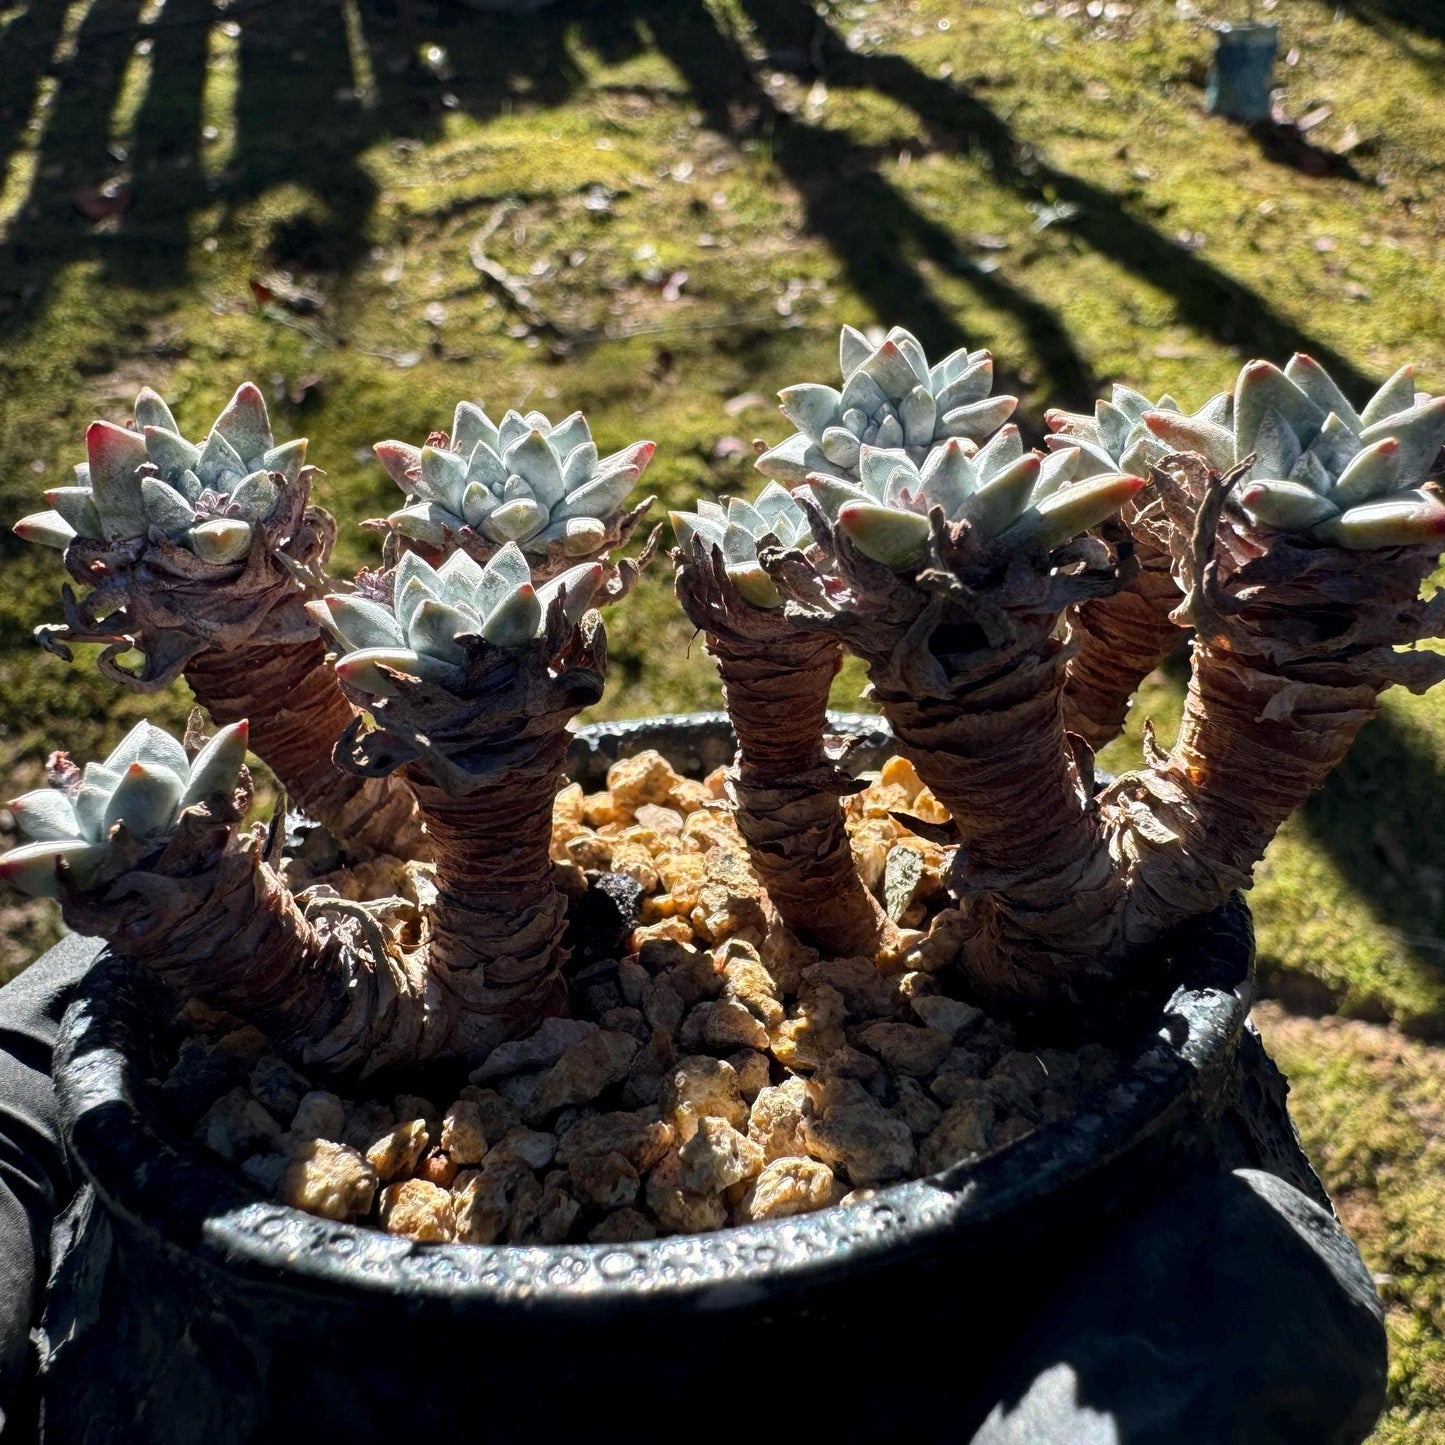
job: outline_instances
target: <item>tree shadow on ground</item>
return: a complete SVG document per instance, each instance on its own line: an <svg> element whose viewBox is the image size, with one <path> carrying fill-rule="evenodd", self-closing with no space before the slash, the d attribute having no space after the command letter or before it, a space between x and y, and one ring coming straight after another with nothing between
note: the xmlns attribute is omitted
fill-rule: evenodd
<svg viewBox="0 0 1445 1445"><path fill-rule="evenodd" d="M169 0L159 16L143 21L143 0L93 0L68 45L62 45L67 0L32 0L0 29L0 178L28 160L30 177L7 239L0 312L14 327L40 316L56 275L74 260L99 260L109 281L161 290L186 284L196 215L212 207L221 220L275 186L293 185L311 202L272 234L267 253L276 266L345 274L367 254L367 223L379 194L360 157L380 140L432 138L453 107L485 119L517 103L545 107L565 102L581 78L568 57L572 34L602 55L626 56L641 45L632 17L600 3L579 16L567 8L520 21L442 6L417 30L392 0L360 0L352 6L235 1L225 23L233 54L231 119L230 158L218 174L207 175L206 87L219 81L211 60L224 13L209 0ZM128 69L140 53L145 52L144 86L126 136L117 139ZM418 41L447 51L447 63L419 63Z"/></svg>
<svg viewBox="0 0 1445 1445"><path fill-rule="evenodd" d="M902 102L927 127L936 148L963 154L979 154L988 162L990 177L1028 200L1073 208L1075 214L1054 224L1172 298L1181 322L1221 343L1255 355L1282 358L1293 351L1307 351L1326 366L1347 390L1368 395L1378 383L1347 357L1312 336L1275 309L1259 293L1132 213L1118 195L1054 166L1020 141L996 111L962 84L926 75L902 55L851 52L842 37L803 0L743 0L744 7L763 42L791 57L804 56L833 86L871 88Z"/></svg>
<svg viewBox="0 0 1445 1445"><path fill-rule="evenodd" d="M1445 820L1439 801L1445 794L1445 772L1425 737L1385 712L1366 725L1327 786L1302 809L1301 819L1311 839L1326 851L1354 891L1367 902L1378 921L1395 931L1413 964L1431 978L1445 978Z"/></svg>
<svg viewBox="0 0 1445 1445"><path fill-rule="evenodd" d="M935 350L966 343L964 324L928 281L929 268L962 283L982 302L1016 317L1040 363L1038 393L1052 403L1087 405L1096 387L1090 369L1051 309L1001 272L972 262L949 227L927 216L879 172L876 155L847 137L784 111L768 92L739 37L728 32L708 7L653 0L630 4L583 0L523 18L476 14L450 5L424 13L416 31L393 0L359 0L348 12L342 7L260 3L236 9L235 146L224 172L207 180L202 125L206 63L217 13L205 0L174 0L143 26L141 0L95 0L79 27L68 60L51 61L66 9L65 0L32 0L2 32L8 63L0 77L0 168L13 163L48 74L56 89L43 114L30 191L11 234L10 284L0 283L0 308L37 315L56 272L75 258L99 257L109 278L129 285L162 287L184 283L196 212L219 202L221 216L281 183L296 186L316 203L272 234L269 255L277 266L345 273L362 259L377 187L359 157L380 139L435 136L448 107L485 119L515 105L543 108L564 104L582 81L570 53L574 42L615 61L654 43L683 75L710 127L733 140L761 136L804 203L806 227L825 242L875 315L909 324ZM782 62L820 69L831 85L874 89L909 107L941 151L982 154L995 181L1031 202L1066 203L1074 215L1055 224L1173 298L1180 320L1223 343L1264 356L1308 349L1353 389L1367 390L1371 381L1352 363L1272 309L1258 293L1136 217L1119 196L1047 163L968 87L926 75L901 56L856 54L804 0L743 0L755 36ZM126 149L117 152L108 133L134 46L149 41L149 75ZM119 183L115 214L87 222L77 204L106 209L105 187ZM444 47L445 64L417 65L417 42Z"/></svg>
<svg viewBox="0 0 1445 1445"><path fill-rule="evenodd" d="M1388 31L1409 30L1427 38L1445 40L1445 6L1440 5L1440 0L1327 0L1331 8L1348 12L1364 23Z"/></svg>
<svg viewBox="0 0 1445 1445"><path fill-rule="evenodd" d="M961 319L938 297L918 268L922 260L967 285L979 299L1016 317L1044 371L1042 392L1071 405L1089 405L1096 387L1092 372L1052 311L998 273L982 270L964 254L954 233L927 217L877 171L874 155L846 137L780 110L757 76L737 38L722 29L708 10L657 0L641 8L657 46L683 75L710 128L734 140L763 135L769 143L773 161L802 199L806 228L829 246L851 283L877 316L902 321L918 334L926 349L939 354L970 343Z"/></svg>

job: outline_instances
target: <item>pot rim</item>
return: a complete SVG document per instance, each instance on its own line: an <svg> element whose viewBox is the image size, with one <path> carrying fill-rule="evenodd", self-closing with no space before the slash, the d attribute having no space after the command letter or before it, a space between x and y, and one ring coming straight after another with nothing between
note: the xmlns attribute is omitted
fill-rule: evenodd
<svg viewBox="0 0 1445 1445"><path fill-rule="evenodd" d="M1179 981L1123 1074L1099 1090L1082 1114L1049 1124L979 1160L880 1189L866 1201L782 1219L627 1244L487 1245L420 1243L366 1226L331 1222L259 1197L238 1172L178 1137L147 1102L127 1043L153 1029L148 1014L148 983L108 953L97 963L63 1022L54 1073L71 1153L109 1212L165 1249L185 1251L235 1275L298 1287L442 1300L474 1310L577 1313L691 1300L701 1308L727 1308L753 1303L783 1284L800 1287L929 1249L962 1230L979 1231L1085 1179L1148 1137L1159 1137L1192 1110L1229 1068L1250 1007L1252 947L1247 909L1239 896L1196 923L1171 960ZM724 714L684 714L580 727L577 748L607 760L648 747L693 746L728 734ZM879 718L837 715L833 721L865 727L864 753L889 741Z"/></svg>

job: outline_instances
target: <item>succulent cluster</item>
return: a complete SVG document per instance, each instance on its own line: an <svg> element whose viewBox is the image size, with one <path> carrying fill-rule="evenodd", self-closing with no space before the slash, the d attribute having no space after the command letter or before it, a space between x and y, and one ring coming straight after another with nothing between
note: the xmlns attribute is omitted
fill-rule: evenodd
<svg viewBox="0 0 1445 1445"><path fill-rule="evenodd" d="M1004 425L982 449L974 451L969 444L952 438L932 451L920 467L904 452L867 447L861 449L856 483L818 474L808 477L807 487L822 509L865 556L901 572L919 566L927 555L931 510L940 509L946 522L967 521L973 531L1003 550L1031 543L1047 551L1106 519L1139 490L1141 479L1114 471L1100 475L1092 467L1076 480L1086 453L1072 446L1043 457L1025 450L1017 426Z"/></svg>
<svg viewBox="0 0 1445 1445"><path fill-rule="evenodd" d="M1099 401L1093 417L1057 411L1048 413L1050 447L1078 447L1084 454L1084 465L1112 466L1144 476L1170 453L1196 452L1222 473L1255 456L1238 495L1249 519L1270 529L1302 535L1306 540L1354 549L1411 544L1445 532L1445 508L1433 493L1418 490L1434 471L1445 434L1445 399L1415 392L1413 367L1402 367L1358 411L1323 366L1306 354L1295 354L1282 370L1266 361L1251 361L1241 371L1233 393L1221 393L1187 417L1169 396L1154 404L1132 389L1116 385L1111 401Z"/></svg>
<svg viewBox="0 0 1445 1445"><path fill-rule="evenodd" d="M229 797L237 786L246 751L249 729L244 721L222 729L191 759L180 741L144 720L133 728L103 763L88 763L80 770L62 752L51 760L52 785L12 800L8 805L21 831L32 841L0 856L0 877L30 895L59 897L62 882L85 889L95 878L121 833L133 844L154 845L170 835L183 811L216 796Z"/></svg>
<svg viewBox="0 0 1445 1445"><path fill-rule="evenodd" d="M1157 435L1146 418L1155 415L1154 425L1164 430L1183 423L1228 428L1232 421L1233 397L1228 393L1220 393L1187 418L1174 398L1166 394L1154 403L1134 389L1115 383L1110 398L1097 400L1093 415L1051 410L1044 417L1051 431L1045 442L1052 449L1079 448L1081 455L1074 472L1078 479L1092 474L1121 471L1147 478L1150 469L1175 449Z"/></svg>
<svg viewBox="0 0 1445 1445"><path fill-rule="evenodd" d="M335 668L340 678L359 691L378 697L396 696L396 684L388 674L394 672L456 688L463 680L469 641L478 640L496 647L520 648L541 635L553 605L559 603L566 621L576 623L591 603L603 581L605 569L601 563L584 563L535 588L527 561L517 544L508 542L484 566L463 552L456 552L437 569L414 553L404 553L395 569L354 594L332 595L307 607L314 619L339 640L344 651Z"/></svg>
<svg viewBox="0 0 1445 1445"><path fill-rule="evenodd" d="M242 384L200 445L184 439L167 404L151 388L142 389L134 405L134 428L97 420L87 431L87 462L76 466L76 485L46 491L52 510L24 517L13 530L24 539L64 549L77 537L103 543L157 535L187 548L203 561L222 565L238 561L250 551L254 526L268 521L279 507L283 483L295 482L305 460L305 439L275 445L263 396L252 383Z"/></svg>
<svg viewBox="0 0 1445 1445"><path fill-rule="evenodd" d="M807 518L790 492L776 482L770 482L751 503L739 498L726 498L722 504L700 499L695 512L672 511L669 515L678 544L685 556L690 555L696 541L721 552L725 572L741 596L756 607L773 608L781 605L780 595L758 561L759 548L769 542L788 548L806 544L809 532Z"/></svg>
<svg viewBox="0 0 1445 1445"><path fill-rule="evenodd" d="M621 541L630 527L622 506L654 453L654 443L643 441L602 458L580 411L554 424L538 411L524 415L509 409L498 425L478 406L464 401L457 406L450 435L435 433L421 449L395 440L378 443L374 450L388 473L408 495L408 505L388 515L387 522L400 536L443 552L457 546L483 558L510 542L533 556L590 557Z"/></svg>
<svg viewBox="0 0 1445 1445"><path fill-rule="evenodd" d="M780 394L781 411L800 431L760 456L756 465L764 474L791 486L818 472L856 478L864 447L903 451L913 463L921 464L935 445L952 437L977 443L1009 419L1017 405L1016 397L991 395L994 363L988 351L957 350L932 367L915 336L896 326L877 347L853 327L843 327L839 346L843 390L812 383L785 388Z"/></svg>

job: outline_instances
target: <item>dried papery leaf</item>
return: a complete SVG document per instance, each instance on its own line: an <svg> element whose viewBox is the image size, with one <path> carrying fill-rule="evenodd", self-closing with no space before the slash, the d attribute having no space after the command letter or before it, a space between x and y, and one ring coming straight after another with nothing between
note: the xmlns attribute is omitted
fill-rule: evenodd
<svg viewBox="0 0 1445 1445"><path fill-rule="evenodd" d="M97 665L107 677L141 691L156 690L183 673L199 701L220 725L250 718L252 749L267 762L300 807L351 845L408 853L422 849L422 838L413 803L403 784L344 775L331 764L330 749L354 715L325 662L326 648L305 608L308 592L294 574L322 570L336 536L330 515L308 503L315 470L305 467L293 482L273 473L281 498L270 519L253 527L252 545L244 560L213 564L160 535L110 544L77 537L65 552L65 565L75 580L93 590L80 600L66 587L63 624L40 632L42 644L68 659L74 642L106 643ZM138 669L122 665L120 659L133 651L142 656Z"/></svg>
<svg viewBox="0 0 1445 1445"><path fill-rule="evenodd" d="M1123 518L1132 548L1115 594L1081 602L1071 616L1071 632L1078 649L1067 665L1063 702L1066 728L1083 737L1096 751L1115 738L1123 728L1130 701L1145 677L1161 665L1180 643L1184 632L1172 616L1181 599L1173 574L1166 521L1161 502L1153 497L1145 506L1126 509Z"/></svg>
<svg viewBox="0 0 1445 1445"><path fill-rule="evenodd" d="M802 938L840 955L872 955L892 936L885 914L858 876L838 799L862 786L828 760L823 745L829 689L842 660L837 640L798 628L773 609L754 606L738 594L720 551L694 536L689 554L674 551L677 595L689 619L704 632L722 678L726 706L740 744L731 782L738 807L737 820L759 877L784 922Z"/></svg>

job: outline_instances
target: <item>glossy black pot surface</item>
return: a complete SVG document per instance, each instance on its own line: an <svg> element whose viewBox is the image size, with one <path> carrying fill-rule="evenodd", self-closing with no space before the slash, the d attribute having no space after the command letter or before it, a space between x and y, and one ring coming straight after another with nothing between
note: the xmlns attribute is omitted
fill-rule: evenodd
<svg viewBox="0 0 1445 1445"><path fill-rule="evenodd" d="M862 1204L699 1236L632 1244L540 1247L427 1245L313 1217L263 1199L242 1177L183 1137L154 1106L148 1081L163 1075L161 1006L153 986L120 960L102 959L66 1020L56 1066L67 1139L90 1186L63 1222L46 1326L45 1427L49 1441L226 1445L342 1433L351 1442L454 1429L488 1442L561 1439L651 1441L761 1428L804 1429L834 1440L961 1438L988 1370L1063 1272L1116 1220L1182 1180L1244 1164L1270 1169L1320 1197L1285 1114L1283 1085L1247 1025L1253 947L1248 912L1238 899L1194 927L1168 963L1173 984L1122 1076L1097 1092L1077 1118L1049 1125L984 1160L880 1191ZM657 746L683 771L700 773L730 760L734 741L721 714L583 728L573 752L575 776L594 789L617 756ZM856 765L876 765L889 742L873 718L834 720L863 734Z"/></svg>

